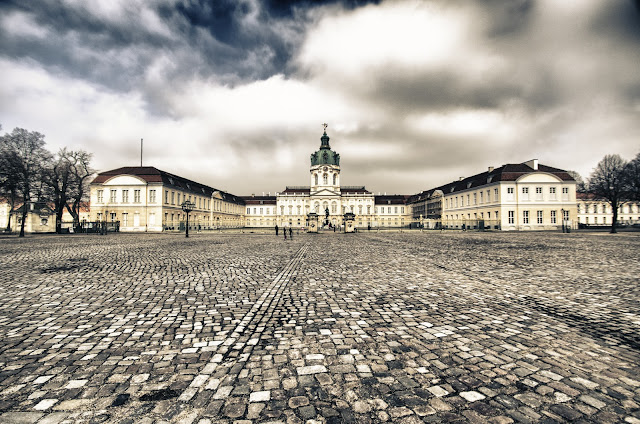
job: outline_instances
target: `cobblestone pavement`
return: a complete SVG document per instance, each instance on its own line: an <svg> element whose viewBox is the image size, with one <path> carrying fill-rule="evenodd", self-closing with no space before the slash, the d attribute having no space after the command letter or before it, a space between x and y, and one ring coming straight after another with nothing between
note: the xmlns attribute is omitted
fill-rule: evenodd
<svg viewBox="0 0 640 424"><path fill-rule="evenodd" d="M176 235L45 236L0 240L0 422L5 423L376 423L469 422L473 423L554 422L640 423L640 234L591 234L407 232L303 235L285 241L272 235L195 234L189 239Z"/></svg>

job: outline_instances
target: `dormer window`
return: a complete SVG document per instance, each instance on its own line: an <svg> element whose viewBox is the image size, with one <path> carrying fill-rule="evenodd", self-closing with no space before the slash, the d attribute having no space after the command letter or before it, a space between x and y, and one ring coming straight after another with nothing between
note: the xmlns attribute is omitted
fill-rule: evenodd
<svg viewBox="0 0 640 424"><path fill-rule="evenodd" d="M487 179L487 183L491 183L493 178L493 176L489 176Z"/></svg>
<svg viewBox="0 0 640 424"><path fill-rule="evenodd" d="M470 182L467 183L467 188L471 188L472 183Z"/></svg>

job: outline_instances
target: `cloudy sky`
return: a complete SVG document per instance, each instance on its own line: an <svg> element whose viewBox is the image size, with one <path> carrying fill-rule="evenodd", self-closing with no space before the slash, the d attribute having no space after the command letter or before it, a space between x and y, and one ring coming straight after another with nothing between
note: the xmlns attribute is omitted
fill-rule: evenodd
<svg viewBox="0 0 640 424"><path fill-rule="evenodd" d="M240 195L284 190L285 185L308 185L309 155L320 146L321 124L327 122L332 148L340 153L343 185L366 185L370 191L411 194L506 163L516 163L535 158L548 165L577 171L586 177L605 154L617 153L629 160L640 151L640 2L636 0L375 1L195 0L20 0L0 2L0 123L5 133L18 126L45 134L48 147L52 152L63 146L91 151L98 171L140 164L140 138L144 138L144 163Z"/></svg>

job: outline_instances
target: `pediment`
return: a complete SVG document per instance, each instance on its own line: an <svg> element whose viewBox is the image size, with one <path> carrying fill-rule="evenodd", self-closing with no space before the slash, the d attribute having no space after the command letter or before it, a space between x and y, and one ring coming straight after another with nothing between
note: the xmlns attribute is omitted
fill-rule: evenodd
<svg viewBox="0 0 640 424"><path fill-rule="evenodd" d="M325 197L329 197L333 196L337 197L341 196L339 192L327 189L323 189L313 192L311 192L310 195L312 197L318 196Z"/></svg>

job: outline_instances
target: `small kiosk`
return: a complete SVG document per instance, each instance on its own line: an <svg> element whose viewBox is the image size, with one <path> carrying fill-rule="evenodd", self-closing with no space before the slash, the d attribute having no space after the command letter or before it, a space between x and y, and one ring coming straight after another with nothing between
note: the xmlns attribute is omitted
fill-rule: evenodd
<svg viewBox="0 0 640 424"><path fill-rule="evenodd" d="M308 228L307 232L310 233L318 233L318 214L314 212L312 212L307 215Z"/></svg>
<svg viewBox="0 0 640 424"><path fill-rule="evenodd" d="M344 232L347 233L352 233L356 232L355 225L355 214L351 212L348 212L344 214Z"/></svg>

